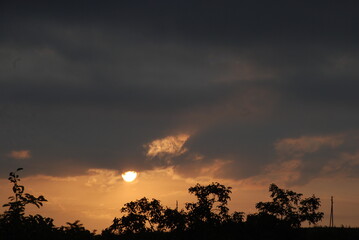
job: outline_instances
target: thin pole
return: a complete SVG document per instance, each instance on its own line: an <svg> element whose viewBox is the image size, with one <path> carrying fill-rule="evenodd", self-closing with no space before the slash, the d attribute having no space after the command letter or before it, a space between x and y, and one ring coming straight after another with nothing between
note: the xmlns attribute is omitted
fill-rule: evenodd
<svg viewBox="0 0 359 240"><path fill-rule="evenodd" d="M333 196L331 196L331 209L330 218L330 222L329 227L334 227L334 223L333 208Z"/></svg>

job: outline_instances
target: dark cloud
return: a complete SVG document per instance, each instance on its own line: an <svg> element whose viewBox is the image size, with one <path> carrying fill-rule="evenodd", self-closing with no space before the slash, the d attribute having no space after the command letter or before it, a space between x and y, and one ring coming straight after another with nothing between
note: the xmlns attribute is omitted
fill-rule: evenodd
<svg viewBox="0 0 359 240"><path fill-rule="evenodd" d="M96 1L57 2L7 2L1 5L0 66L0 137L3 174L17 167L31 168L31 174L39 173L67 175L83 172L89 167L150 169L155 165L146 158L144 145L156 139L187 132L192 135L184 146L189 150L171 161L182 174L198 174L201 166L209 166L217 161L229 162L220 175L236 178L246 178L263 173L265 167L280 161L289 161L293 159L280 159L275 148L276 142L285 139L299 139L303 136L324 136L357 131L359 116L356 111L359 101L357 92L358 36L357 1L338 2L334 1L299 2L237 1L147 1L121 1L101 3ZM340 157L345 153L354 154L357 148L346 141L338 148L308 154L302 157L303 183L321 173L332 155ZM19 160L8 157L10 151L30 150L31 158ZM196 157L201 156L201 161L195 161Z"/></svg>
<svg viewBox="0 0 359 240"><path fill-rule="evenodd" d="M197 38L209 41L213 40L218 41L225 39L230 42L244 39L264 41L279 40L279 41L301 39L311 42L315 39L334 41L340 39L355 40L347 38L359 35L353 30L358 22L355 9L359 4L355 1L348 1L344 3L336 1L318 1L314 2L304 1L300 3L291 1L279 1L275 3L264 1L226 1L222 3L215 1L193 1L189 2L160 0L162 1L142 1L138 2L128 1L101 3L97 1L61 1L61 3L50 3L43 1L29 3L25 1L12 3L12 2L3 3L3 10L4 18L14 21L34 19L38 21L59 22L74 25L99 25L121 27L126 27L130 29L153 32L162 36L182 37L192 40Z"/></svg>

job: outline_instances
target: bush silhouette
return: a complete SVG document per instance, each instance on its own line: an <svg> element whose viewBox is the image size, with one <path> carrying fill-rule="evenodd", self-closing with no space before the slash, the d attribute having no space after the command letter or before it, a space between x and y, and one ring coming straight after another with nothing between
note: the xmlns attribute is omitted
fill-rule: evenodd
<svg viewBox="0 0 359 240"><path fill-rule="evenodd" d="M53 218L44 217L38 214L25 216L25 212L27 205L31 204L39 208L47 201L44 196L41 195L37 197L31 194L25 192L25 187L19 183L21 181L18 174L23 168L19 168L15 171L10 173L8 179L12 184L13 195L9 197L9 202L2 206L8 208L0 217L0 239L9 240L17 240L30 239L43 240L51 239L55 240L59 239L70 239L79 240L92 239L94 234L91 233L87 230L77 220L73 223L68 223L69 226L57 228L53 223Z"/></svg>
<svg viewBox="0 0 359 240"><path fill-rule="evenodd" d="M52 232L53 226L52 221L54 220L45 218L39 215L31 216L25 216L25 207L29 204L36 205L39 209L43 204L43 202L47 201L41 194L38 198L33 195L25 192L25 187L19 184L20 180L18 172L24 169L19 168L14 172L10 172L8 180L13 184L12 190L14 195L9 197L9 202L2 206L9 208L1 215L0 224L1 235L6 239L18 239L22 237L28 237L32 235L36 235L36 231L41 227L41 231L48 232Z"/></svg>

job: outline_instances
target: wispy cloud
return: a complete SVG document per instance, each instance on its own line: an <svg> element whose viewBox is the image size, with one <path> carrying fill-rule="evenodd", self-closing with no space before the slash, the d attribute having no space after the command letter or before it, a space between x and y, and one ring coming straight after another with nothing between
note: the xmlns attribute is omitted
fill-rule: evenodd
<svg viewBox="0 0 359 240"><path fill-rule="evenodd" d="M16 159L27 159L31 157L30 150L19 150L15 151L16 150L12 151L7 155L11 158Z"/></svg>
<svg viewBox="0 0 359 240"><path fill-rule="evenodd" d="M359 152L352 153L348 153L347 152L340 154L340 155L338 159L334 159L328 162L323 168L321 174L328 176L333 176L350 177L357 177L359 172Z"/></svg>
<svg viewBox="0 0 359 240"><path fill-rule="evenodd" d="M293 156L300 157L307 153L313 153L324 147L328 147L333 148L337 147L343 143L343 137L336 135L334 136L304 136L297 138L286 138L280 140L275 143L275 149L279 155Z"/></svg>
<svg viewBox="0 0 359 240"><path fill-rule="evenodd" d="M179 134L181 135L172 136L168 136L164 138L154 140L148 144L144 146L147 150L146 156L150 158L157 157L171 157L178 156L186 152L188 150L187 149L183 147L186 141L189 139L190 135L186 134Z"/></svg>
<svg viewBox="0 0 359 240"><path fill-rule="evenodd" d="M116 184L122 180L121 174L114 170L102 169L89 169L88 172L88 179L85 184L86 186L91 187L96 187L102 190L108 191L113 190L112 187Z"/></svg>

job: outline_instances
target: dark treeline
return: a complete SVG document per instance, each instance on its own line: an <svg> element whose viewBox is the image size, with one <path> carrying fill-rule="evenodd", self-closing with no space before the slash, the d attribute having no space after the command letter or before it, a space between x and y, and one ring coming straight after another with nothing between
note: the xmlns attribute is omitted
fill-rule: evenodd
<svg viewBox="0 0 359 240"><path fill-rule="evenodd" d="M90 240L101 239L105 240L138 239L144 240L149 239L234 239L359 239L359 229L337 228L301 228L301 223L306 222L313 226L323 219L323 213L319 211L320 199L314 196L303 198L302 194L280 188L272 183L269 188L271 201L256 203L258 213L246 215L242 212L230 212L227 206L230 199L231 187L227 187L216 182L205 186L198 184L188 189L190 194L196 195L197 201L185 204L185 209L171 208L162 206L160 201L156 199L149 199L145 197L141 199L127 203L121 208L122 217L114 218L112 225L105 229L101 233L91 232L84 227L79 220L57 228L53 223L53 219L39 215L25 215L25 207L30 204L40 207L47 201L44 196L35 196L25 192L25 187L19 184L20 179L18 173L22 168L10 173L9 180L12 184L13 196L9 196L9 202L2 206L8 208L0 216L0 239L8 240L27 239L59 239Z"/></svg>

